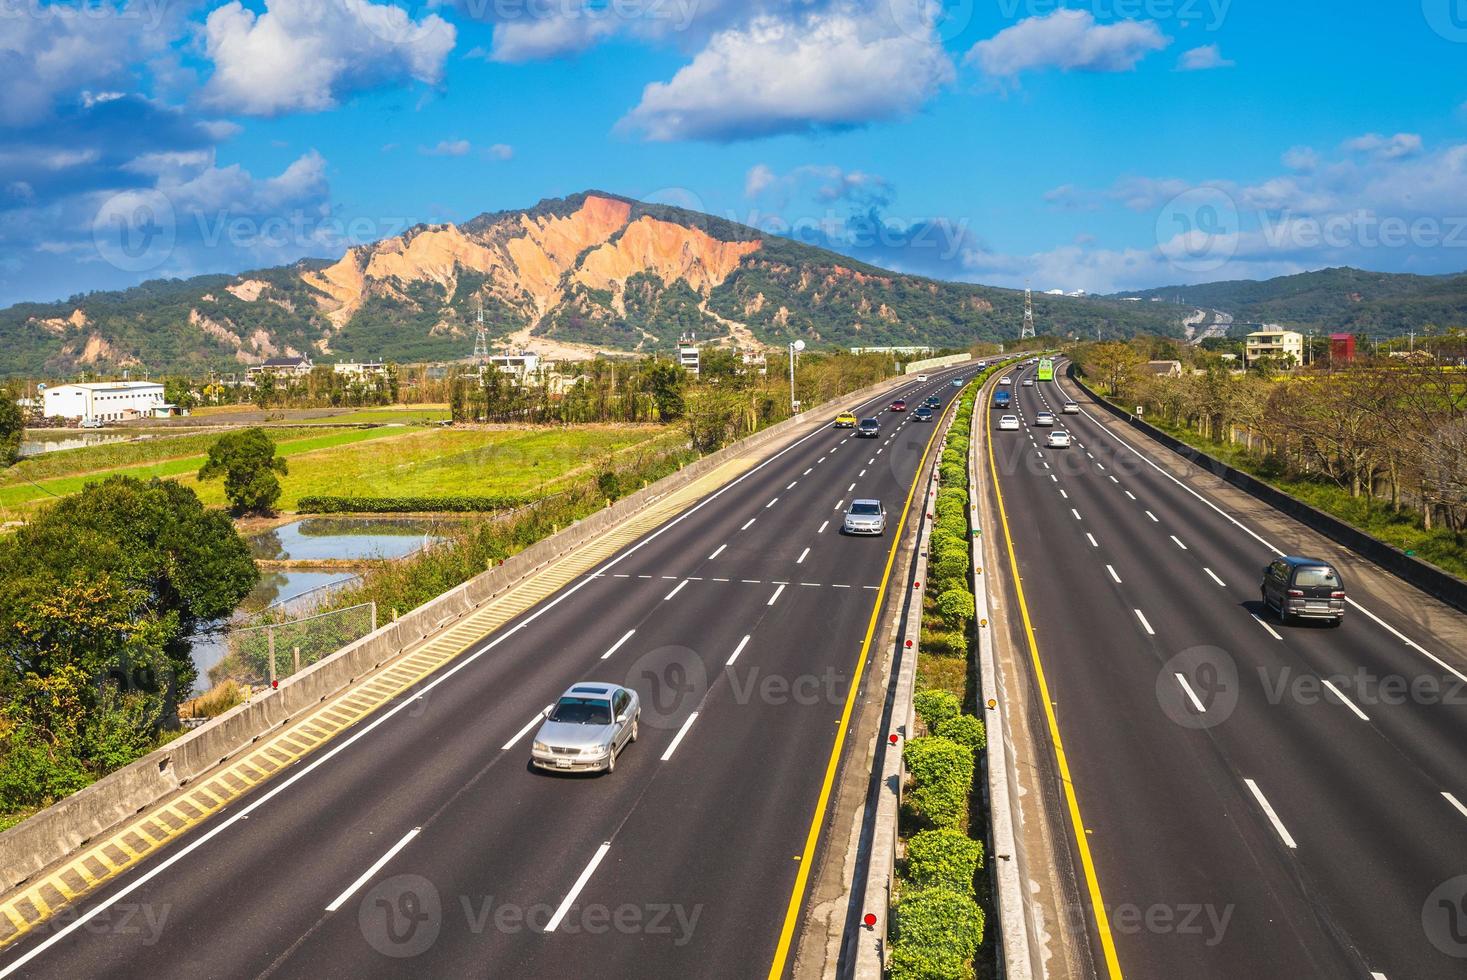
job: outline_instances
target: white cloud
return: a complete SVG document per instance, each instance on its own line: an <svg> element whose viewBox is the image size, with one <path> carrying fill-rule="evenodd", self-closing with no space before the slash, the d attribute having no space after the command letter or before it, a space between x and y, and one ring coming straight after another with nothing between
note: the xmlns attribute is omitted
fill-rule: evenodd
<svg viewBox="0 0 1467 980"><path fill-rule="evenodd" d="M728 141L780 134L848 128L911 115L953 77L953 65L932 31L904 32L858 5L851 4L793 19L765 15L754 18L746 27L718 32L698 55L669 81L647 85L640 102L619 125L655 141L694 139Z"/></svg>
<svg viewBox="0 0 1467 980"><path fill-rule="evenodd" d="M777 176L767 164L759 163L750 168L746 175L744 193L746 198L756 198L777 182Z"/></svg>
<svg viewBox="0 0 1467 980"><path fill-rule="evenodd" d="M495 27L492 49L486 53L479 49L472 53L494 61L516 63L578 54L609 38L616 32L617 24L608 18L562 15L541 17L502 23Z"/></svg>
<svg viewBox="0 0 1467 980"><path fill-rule="evenodd" d="M486 154L489 159L500 161L507 161L513 159L515 152L514 148L510 145L501 143L496 143L487 148Z"/></svg>
<svg viewBox="0 0 1467 980"><path fill-rule="evenodd" d="M472 148L470 141L464 139L442 140L433 147L420 147L420 152L426 155L459 157L467 155Z"/></svg>
<svg viewBox="0 0 1467 980"><path fill-rule="evenodd" d="M233 0L210 13L203 29L205 52L215 68L204 90L204 101L211 106L244 114L267 116L290 111L318 111L334 107L341 99L359 91L414 80L429 84L440 82L446 57L455 44L456 29L434 13L415 20L400 7L361 0L266 0L265 13L257 14Z"/></svg>
<svg viewBox="0 0 1467 980"><path fill-rule="evenodd" d="M1089 11L1060 9L1048 15L1028 18L975 45L966 56L966 63L976 65L991 78L1011 79L1026 71L1050 68L1091 72L1118 72L1132 70L1147 54L1165 48L1170 42L1154 22L1128 20L1109 25L1099 25Z"/></svg>
<svg viewBox="0 0 1467 980"><path fill-rule="evenodd" d="M1182 71L1194 71L1215 69L1235 66L1235 62L1223 57L1218 44L1211 44L1190 49L1185 52L1180 56L1177 67Z"/></svg>
<svg viewBox="0 0 1467 980"><path fill-rule="evenodd" d="M0 99L0 126L26 126L48 118L58 107L76 103L87 109L123 97L116 89L138 90L137 64L164 51L181 30L181 14L166 4L132 3L115 4L103 1L80 5L19 4L0 11L0 76L4 81L4 95Z"/></svg>
<svg viewBox="0 0 1467 980"><path fill-rule="evenodd" d="M1388 138L1376 133L1370 133L1346 141L1343 145L1347 151L1371 155L1379 159L1393 160L1416 155L1422 151L1423 145L1422 139L1418 134L1398 133Z"/></svg>
<svg viewBox="0 0 1467 980"><path fill-rule="evenodd" d="M1303 146L1296 146L1285 152L1282 157L1283 164L1292 171L1303 173L1311 173L1318 167L1320 160L1318 152L1311 147Z"/></svg>

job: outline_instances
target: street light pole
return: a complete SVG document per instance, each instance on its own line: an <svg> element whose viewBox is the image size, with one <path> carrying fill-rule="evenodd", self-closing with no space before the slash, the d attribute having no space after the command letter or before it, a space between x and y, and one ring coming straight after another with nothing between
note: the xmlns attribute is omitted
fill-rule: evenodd
<svg viewBox="0 0 1467 980"><path fill-rule="evenodd" d="M799 404L795 397L795 359L798 352L803 351L805 344L803 340L796 340L788 345L791 410L792 415L797 414L799 409Z"/></svg>

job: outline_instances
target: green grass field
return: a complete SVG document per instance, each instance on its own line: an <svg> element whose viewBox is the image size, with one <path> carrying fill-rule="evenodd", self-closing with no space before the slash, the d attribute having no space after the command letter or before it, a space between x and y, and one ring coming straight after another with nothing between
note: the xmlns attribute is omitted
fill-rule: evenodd
<svg viewBox="0 0 1467 980"><path fill-rule="evenodd" d="M147 479L153 477L176 477L196 473L206 459L208 447L220 436L217 432L130 443L105 445L64 451L28 459L0 473L0 520L21 518L27 510L46 501L78 492L88 483L116 473ZM279 454L288 458L325 449L402 435L400 430L391 428L323 430L318 427L296 427L271 431L279 446Z"/></svg>
<svg viewBox="0 0 1467 980"><path fill-rule="evenodd" d="M340 445L289 455L289 474L282 479L284 493L277 507L290 512L302 496L347 495L374 497L478 495L532 495L554 491L556 482L593 467L599 458L658 439L665 431L657 427L591 426L586 427L491 431L448 429L367 431L389 435L364 444ZM194 488L206 504L224 504L222 480L201 483L190 473L180 481Z"/></svg>
<svg viewBox="0 0 1467 980"><path fill-rule="evenodd" d="M427 406L376 408L362 409L357 411L320 420L322 424L421 424L445 421L451 417L448 406L429 405Z"/></svg>

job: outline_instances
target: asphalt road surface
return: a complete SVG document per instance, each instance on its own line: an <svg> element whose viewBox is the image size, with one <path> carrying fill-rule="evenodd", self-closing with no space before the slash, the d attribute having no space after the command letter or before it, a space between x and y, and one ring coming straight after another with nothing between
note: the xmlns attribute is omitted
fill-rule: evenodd
<svg viewBox="0 0 1467 980"><path fill-rule="evenodd" d="M851 430L818 429L478 645L410 696L383 710L0 954L0 977L280 977L457 976L755 977L770 971L848 691L882 582L896 524L934 427L885 410L884 398L862 410L883 420L878 439L855 439ZM610 775L562 777L533 770L527 764L537 714L576 681L621 682L637 689L644 705L639 734ZM892 529L884 539L841 536L844 505L857 497L880 497L890 510ZM976 373L966 364L905 389L911 405L934 391L947 403L958 394L950 380Z"/></svg>
<svg viewBox="0 0 1467 980"><path fill-rule="evenodd" d="M1346 582L1352 604L1342 626L1284 625L1258 601L1261 570L1277 549L1291 553L1307 535L1284 540L1232 520L1131 449L1095 419L1104 413L1067 380L1022 387L1031 368L1012 372L1022 431L999 432L994 408L990 431L1023 587L1105 908L1077 908L1099 950L1111 942L1121 971L1129 978L1431 978L1467 976L1467 741L1467 652L1390 612L1363 582ZM1045 409L1077 440L1069 449L1046 449L1047 430L1032 423ZM1082 404L1082 415L1060 415L1066 393Z"/></svg>

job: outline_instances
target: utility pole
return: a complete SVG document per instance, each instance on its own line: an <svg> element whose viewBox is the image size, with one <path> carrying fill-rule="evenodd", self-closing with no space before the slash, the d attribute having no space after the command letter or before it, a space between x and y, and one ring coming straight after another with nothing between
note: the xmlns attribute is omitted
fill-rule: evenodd
<svg viewBox="0 0 1467 980"><path fill-rule="evenodd" d="M1020 340L1036 337L1035 329L1032 300L1032 292L1028 279L1026 281L1023 324L1022 322Z"/></svg>
<svg viewBox="0 0 1467 980"><path fill-rule="evenodd" d="M484 321L482 297L479 297L477 306L476 319L477 328L473 359L481 365L488 362L489 356L487 332Z"/></svg>
<svg viewBox="0 0 1467 980"><path fill-rule="evenodd" d="M799 413L799 403L795 397L795 356L805 348L804 340L796 340L789 344L788 350L789 362L790 395L792 416Z"/></svg>

